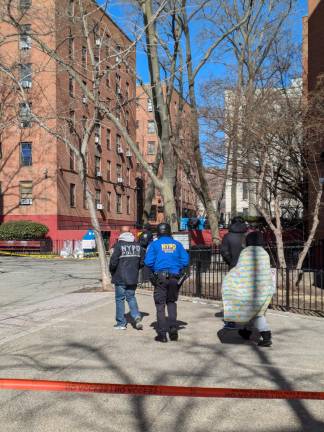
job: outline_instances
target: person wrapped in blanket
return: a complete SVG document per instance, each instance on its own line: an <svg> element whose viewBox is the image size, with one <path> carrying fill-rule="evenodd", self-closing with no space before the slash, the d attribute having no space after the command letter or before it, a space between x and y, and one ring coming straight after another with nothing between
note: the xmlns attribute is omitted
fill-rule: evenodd
<svg viewBox="0 0 324 432"><path fill-rule="evenodd" d="M270 264L270 259L268 254L263 247L263 238L262 233L258 231L254 231L247 235L246 240L246 248L241 251L237 265L225 276L223 283L223 295L224 317L225 322L235 322L244 327L239 330L240 337L249 341L253 328L257 329L261 335L258 345L268 347L272 345L272 338L271 331L266 319L265 314L275 291L275 285L273 281Z"/></svg>

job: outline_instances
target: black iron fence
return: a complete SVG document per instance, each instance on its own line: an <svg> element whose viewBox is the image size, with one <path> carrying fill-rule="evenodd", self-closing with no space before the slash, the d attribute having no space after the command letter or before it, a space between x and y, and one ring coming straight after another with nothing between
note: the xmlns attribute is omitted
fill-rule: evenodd
<svg viewBox="0 0 324 432"><path fill-rule="evenodd" d="M304 269L300 271L291 268L283 269L276 269L276 292L273 298L272 307L284 310L289 310L304 313L315 314L319 316L324 316L324 270L320 270ZM221 257L218 249L205 248L203 249L194 249L190 251L191 258L190 271L190 276L181 287L180 294L186 296L217 300L222 300L222 282L228 271L228 267ZM154 289L150 282L146 282L141 285L147 289Z"/></svg>

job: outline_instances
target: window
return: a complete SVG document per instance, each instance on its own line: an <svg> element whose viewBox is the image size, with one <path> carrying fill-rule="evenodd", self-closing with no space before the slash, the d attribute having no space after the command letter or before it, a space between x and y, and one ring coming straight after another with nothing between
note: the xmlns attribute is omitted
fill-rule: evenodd
<svg viewBox="0 0 324 432"><path fill-rule="evenodd" d="M120 194L116 194L116 211L118 214L122 213L122 195Z"/></svg>
<svg viewBox="0 0 324 432"><path fill-rule="evenodd" d="M106 139L107 149L110 150L111 150L111 130L108 128L107 127L106 134Z"/></svg>
<svg viewBox="0 0 324 432"><path fill-rule="evenodd" d="M72 97L74 97L74 81L73 77L70 76L69 79L69 95Z"/></svg>
<svg viewBox="0 0 324 432"><path fill-rule="evenodd" d="M21 126L22 128L26 128L31 126L31 103L27 102L23 102L19 104L19 114Z"/></svg>
<svg viewBox="0 0 324 432"><path fill-rule="evenodd" d="M31 88L32 86L32 66L29 62L28 64L20 64L20 82L21 86L25 89Z"/></svg>
<svg viewBox="0 0 324 432"><path fill-rule="evenodd" d="M101 140L101 127L100 123L96 123L94 129L95 138L95 142L96 144L100 144Z"/></svg>
<svg viewBox="0 0 324 432"><path fill-rule="evenodd" d="M101 191L100 189L96 189L95 194L95 203L97 209L99 203L100 205L101 203Z"/></svg>
<svg viewBox="0 0 324 432"><path fill-rule="evenodd" d="M131 180L131 170L128 166L127 168L127 185L130 186Z"/></svg>
<svg viewBox="0 0 324 432"><path fill-rule="evenodd" d="M75 153L71 148L69 151L70 168L71 171L74 171L75 169Z"/></svg>
<svg viewBox="0 0 324 432"><path fill-rule="evenodd" d="M106 65L106 85L109 89L111 85L110 78L110 69L109 65Z"/></svg>
<svg viewBox="0 0 324 432"><path fill-rule="evenodd" d="M27 11L31 6L32 2L32 0L19 0L19 9L23 12Z"/></svg>
<svg viewBox="0 0 324 432"><path fill-rule="evenodd" d="M69 129L70 133L74 133L75 131L75 113L72 109L69 113L69 119L68 121L69 125Z"/></svg>
<svg viewBox="0 0 324 432"><path fill-rule="evenodd" d="M98 176L96 177L101 176L101 158L99 156L95 156L95 175Z"/></svg>
<svg viewBox="0 0 324 432"><path fill-rule="evenodd" d="M125 197L127 198L126 203L126 210L128 216L130 213L130 196Z"/></svg>
<svg viewBox="0 0 324 432"><path fill-rule="evenodd" d="M111 210L111 192L107 192L107 211L110 212Z"/></svg>
<svg viewBox="0 0 324 432"><path fill-rule="evenodd" d="M118 154L122 152L121 140L121 136L117 134L116 137L116 150Z"/></svg>
<svg viewBox="0 0 324 432"><path fill-rule="evenodd" d="M100 59L98 55L95 55L94 58L94 63L97 70L99 70L100 63Z"/></svg>
<svg viewBox="0 0 324 432"><path fill-rule="evenodd" d="M87 104L88 102L86 94L87 82L88 81L82 81L82 83L85 89L82 97L82 102L83 104Z"/></svg>
<svg viewBox="0 0 324 432"><path fill-rule="evenodd" d="M125 111L125 125L128 132L129 132L129 111Z"/></svg>
<svg viewBox="0 0 324 432"><path fill-rule="evenodd" d="M111 161L107 161L107 181L111 181Z"/></svg>
<svg viewBox="0 0 324 432"><path fill-rule="evenodd" d="M21 30L19 42L19 46L20 50L27 50L31 49L32 45L32 40L30 36L31 29L31 25L29 24L24 24L26 25L21 25Z"/></svg>
<svg viewBox="0 0 324 432"><path fill-rule="evenodd" d="M116 167L116 173L117 179L121 178L122 176L122 166L119 164L117 164Z"/></svg>
<svg viewBox="0 0 324 432"><path fill-rule="evenodd" d="M130 86L128 82L126 82L125 96L128 101L130 95L129 90L130 92Z"/></svg>
<svg viewBox="0 0 324 432"><path fill-rule="evenodd" d="M154 120L148 120L147 127L147 132L150 134L155 133L155 124Z"/></svg>
<svg viewBox="0 0 324 432"><path fill-rule="evenodd" d="M87 64L87 47L83 46L82 48L81 55L82 67L85 68L86 68Z"/></svg>
<svg viewBox="0 0 324 432"><path fill-rule="evenodd" d="M116 74L116 94L119 95L121 94L121 76L118 74Z"/></svg>
<svg viewBox="0 0 324 432"><path fill-rule="evenodd" d="M95 46L99 47L101 43L101 41L99 31L99 24L97 23L95 23L93 29L93 34L94 42Z"/></svg>
<svg viewBox="0 0 324 432"><path fill-rule="evenodd" d="M86 128L87 120L86 116L83 116L81 122L82 127L85 131ZM84 132L83 130L82 132Z"/></svg>
<svg viewBox="0 0 324 432"><path fill-rule="evenodd" d="M30 142L21 142L20 145L20 162L21 166L31 166L32 164L32 143Z"/></svg>
<svg viewBox="0 0 324 432"><path fill-rule="evenodd" d="M75 5L74 0L68 0L68 13L69 17L74 17L75 11Z"/></svg>
<svg viewBox="0 0 324 432"><path fill-rule="evenodd" d="M147 101L147 110L148 112L152 112L153 110L153 104L151 99L149 98Z"/></svg>
<svg viewBox="0 0 324 432"><path fill-rule="evenodd" d="M156 205L152 205L151 207L151 211L149 215L149 220L154 221L156 220L157 214L157 207Z"/></svg>
<svg viewBox="0 0 324 432"><path fill-rule="evenodd" d="M121 61L121 46L117 45L116 48L116 59L115 57L116 63L120 63Z"/></svg>
<svg viewBox="0 0 324 432"><path fill-rule="evenodd" d="M73 185L71 182L70 187L70 207L74 208L76 206L76 202L75 191L76 187L74 183Z"/></svg>
<svg viewBox="0 0 324 432"><path fill-rule="evenodd" d="M247 182L243 182L242 185L242 199L244 200L248 200L248 184Z"/></svg>
<svg viewBox="0 0 324 432"><path fill-rule="evenodd" d="M155 155L155 141L148 141L147 146L147 154L150 155Z"/></svg>
<svg viewBox="0 0 324 432"><path fill-rule="evenodd" d="M72 61L73 61L74 57L74 39L71 31L71 29L69 33L68 44L68 50L69 60Z"/></svg>
<svg viewBox="0 0 324 432"><path fill-rule="evenodd" d="M20 205L32 205L32 181L22 181L19 183L20 197Z"/></svg>
<svg viewBox="0 0 324 432"><path fill-rule="evenodd" d="M136 129L140 128L139 127L139 120L136 120Z"/></svg>

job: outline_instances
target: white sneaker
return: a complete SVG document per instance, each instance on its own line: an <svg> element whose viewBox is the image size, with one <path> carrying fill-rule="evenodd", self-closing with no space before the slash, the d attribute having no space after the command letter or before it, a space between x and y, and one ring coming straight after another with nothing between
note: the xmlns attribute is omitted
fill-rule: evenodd
<svg viewBox="0 0 324 432"><path fill-rule="evenodd" d="M142 330L143 328L143 324L141 318L142 317L137 317L135 320L135 326L137 330Z"/></svg>
<svg viewBox="0 0 324 432"><path fill-rule="evenodd" d="M126 330L126 325L120 325L116 324L115 326L114 324L114 329L117 330Z"/></svg>

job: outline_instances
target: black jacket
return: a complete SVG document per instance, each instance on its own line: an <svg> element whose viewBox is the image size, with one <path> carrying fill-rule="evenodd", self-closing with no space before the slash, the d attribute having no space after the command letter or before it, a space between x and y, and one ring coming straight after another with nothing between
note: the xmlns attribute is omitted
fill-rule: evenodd
<svg viewBox="0 0 324 432"><path fill-rule="evenodd" d="M220 252L224 260L231 268L235 267L238 261L241 252L245 246L245 238L247 230L247 226L245 223L237 222L232 224L229 229L229 233L225 235L220 249Z"/></svg>
<svg viewBox="0 0 324 432"><path fill-rule="evenodd" d="M131 233L126 233L121 235L116 245L115 245L113 253L110 259L109 269L112 276L112 283L116 284L135 285L138 283L139 269L144 266L145 251L138 243L134 241L134 237L125 235Z"/></svg>

